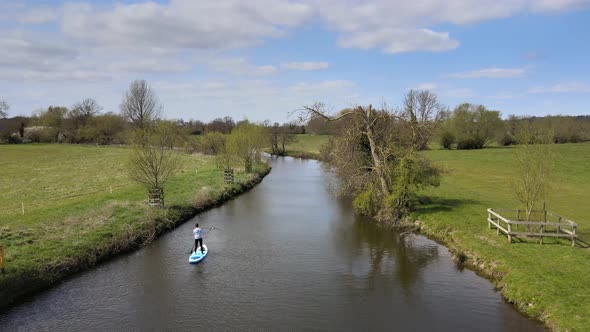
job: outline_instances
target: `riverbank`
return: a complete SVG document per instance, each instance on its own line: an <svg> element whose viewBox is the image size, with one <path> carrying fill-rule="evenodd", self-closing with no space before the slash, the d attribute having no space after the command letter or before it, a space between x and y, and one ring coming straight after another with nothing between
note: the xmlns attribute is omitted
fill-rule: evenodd
<svg viewBox="0 0 590 332"><path fill-rule="evenodd" d="M590 324L590 252L586 245L571 248L569 240L545 239L541 246L537 239L516 241L510 244L505 236L497 236L495 230L488 230L486 208L517 208L518 204L511 190L513 147L466 151L450 151L434 150L424 152L427 156L444 167L447 171L442 180L440 187L424 192L430 201L418 209L413 217L420 220L421 232L445 244L464 264L492 280L504 297L528 315L540 320L555 330L589 330ZM590 143L553 145L556 154L554 176L547 202L548 210L553 211L577 222L579 238L586 242L590 236L590 206L586 203L590 193L590 173L585 169L590 161Z"/></svg>
<svg viewBox="0 0 590 332"><path fill-rule="evenodd" d="M5 273L0 275L0 308L7 305L41 289L45 288L74 273L91 267L104 260L147 244L163 233L177 226L200 212L221 204L252 188L270 172L270 167L265 164L258 165L252 175L236 171L236 185L224 186L222 176L216 168L212 157L183 155L181 170L165 188L167 209L160 210L148 208L145 203L145 190L141 187L126 181L125 166L127 152L125 148L91 147L64 145L28 145L24 146L1 146L3 174L0 178L1 188L9 188L0 194L2 205L0 217L0 241L4 247ZM23 215L21 204L25 206Z"/></svg>
<svg viewBox="0 0 590 332"><path fill-rule="evenodd" d="M534 240L517 241L509 245L505 236L497 236L495 231L488 229L486 221L486 208L516 208L518 204L511 190L513 147L493 147L480 150L436 150L424 151L425 155L443 167L445 171L440 188L429 189L422 194L429 200L413 214L412 218L418 221L421 232L445 245L461 263L491 280L506 299L527 315L541 321L555 330L586 330L590 328L590 249L583 247L572 248L566 240L545 239L543 246ZM590 207L586 201L590 194L590 175L585 168L590 162L590 143L562 144L552 146L558 156L555 160L555 176L547 203L548 209L577 222L579 238L587 243L590 236ZM309 140L316 140L316 147L319 137L310 136Z"/></svg>
<svg viewBox="0 0 590 332"><path fill-rule="evenodd" d="M320 151L321 147L329 141L330 135L318 135L300 134L295 136L294 134L295 140L286 145L285 155L290 156L295 158L306 159L312 159L319 160L321 156Z"/></svg>

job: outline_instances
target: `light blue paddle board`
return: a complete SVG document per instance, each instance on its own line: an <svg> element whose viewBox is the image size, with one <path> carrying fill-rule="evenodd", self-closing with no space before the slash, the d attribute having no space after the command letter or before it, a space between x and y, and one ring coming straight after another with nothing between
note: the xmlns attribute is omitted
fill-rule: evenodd
<svg viewBox="0 0 590 332"><path fill-rule="evenodd" d="M203 245L203 253L201 252L201 248L198 248L197 252L191 254L189 258L189 263L192 264L196 264L202 261L206 257L208 253L208 249L206 245Z"/></svg>

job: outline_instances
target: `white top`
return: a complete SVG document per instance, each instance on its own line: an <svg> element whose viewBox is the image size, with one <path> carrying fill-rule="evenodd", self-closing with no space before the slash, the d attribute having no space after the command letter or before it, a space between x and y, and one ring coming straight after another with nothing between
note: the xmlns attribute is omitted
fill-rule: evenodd
<svg viewBox="0 0 590 332"><path fill-rule="evenodd" d="M201 239L203 235L203 230L200 228L198 227L193 230L193 234L195 239Z"/></svg>

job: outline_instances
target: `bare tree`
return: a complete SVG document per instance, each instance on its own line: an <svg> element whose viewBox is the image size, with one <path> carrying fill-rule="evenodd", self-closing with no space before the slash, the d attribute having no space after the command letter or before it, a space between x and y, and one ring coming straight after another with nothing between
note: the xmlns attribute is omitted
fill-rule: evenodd
<svg viewBox="0 0 590 332"><path fill-rule="evenodd" d="M127 92L126 93L120 106L121 114L131 122L134 128L143 130L150 127L152 123L160 117L162 108L154 91L145 80L136 80L131 83Z"/></svg>
<svg viewBox="0 0 590 332"><path fill-rule="evenodd" d="M174 151L173 146L175 138L175 134L170 128L170 126L160 125L156 125L155 129L146 134L141 136L144 141L133 146L130 154L129 175L131 179L143 185L150 191L155 190L160 191L163 195L163 186L175 173L179 167L180 163L180 156L178 152Z"/></svg>
<svg viewBox="0 0 590 332"><path fill-rule="evenodd" d="M3 101L0 101L0 118L6 118L7 116L7 112L10 107L7 102Z"/></svg>
<svg viewBox="0 0 590 332"><path fill-rule="evenodd" d="M417 149L421 150L426 149L429 141L435 133L438 126L444 119L448 113L448 109L438 101L437 95L427 90L409 90L404 99L404 107L403 114L412 124L415 129L414 134L414 142Z"/></svg>
<svg viewBox="0 0 590 332"><path fill-rule="evenodd" d="M531 123L527 122L523 122L520 128L517 132L517 138L520 143L516 148L514 152L515 168L515 176L513 184L515 194L517 198L525 207L526 221L530 220L531 214L539 200L545 199L547 193L549 188L549 181L553 166L553 162L554 156L551 147L551 134L543 130L536 132Z"/></svg>
<svg viewBox="0 0 590 332"><path fill-rule="evenodd" d="M82 101L75 104L73 106L69 113L69 117L75 122L75 129L86 124L90 118L98 114L103 108L92 98L87 98Z"/></svg>

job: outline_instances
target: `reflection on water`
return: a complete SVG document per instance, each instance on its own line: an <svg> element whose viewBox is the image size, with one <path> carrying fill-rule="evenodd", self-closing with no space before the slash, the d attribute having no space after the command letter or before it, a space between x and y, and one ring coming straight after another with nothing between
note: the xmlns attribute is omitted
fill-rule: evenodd
<svg viewBox="0 0 590 332"><path fill-rule="evenodd" d="M0 314L0 330L178 330L197 329L208 330L301 330L342 331L347 330L526 331L543 330L539 325L523 317L501 299L490 283L471 272L456 270L446 249L423 237L409 234L403 236L377 227L373 221L354 215L349 202L329 194L326 189L327 175L317 162L276 158L270 175L252 191L199 217L198 221L206 228L215 225L219 230L208 231L204 239L211 252L205 262L196 266L186 263L191 243L192 221L165 235L146 248L110 261L90 271L79 274L46 292Z"/></svg>

